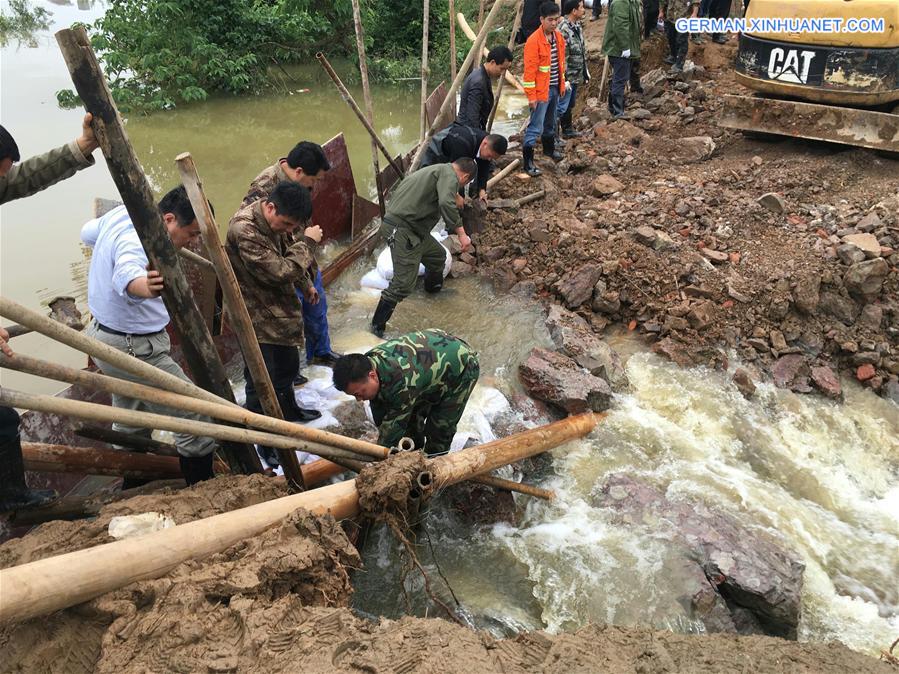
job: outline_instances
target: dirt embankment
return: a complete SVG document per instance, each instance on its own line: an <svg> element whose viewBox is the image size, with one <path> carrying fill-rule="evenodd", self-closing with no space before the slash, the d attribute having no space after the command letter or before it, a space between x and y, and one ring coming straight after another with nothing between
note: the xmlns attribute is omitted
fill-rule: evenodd
<svg viewBox="0 0 899 674"><path fill-rule="evenodd" d="M593 77L577 116L584 137L568 141L562 163L538 159L544 175L534 180L521 173L497 185L490 198L514 199L544 189L546 197L523 207L489 210L486 229L479 237L476 265L503 290L513 289L578 312L599 335L611 324L621 324L644 335L659 352L682 364L727 365L727 352L736 354L755 378L771 376L777 385L799 392L817 391L840 399L839 375L858 380L876 392L899 402L899 191L895 178L898 162L866 150L793 139L755 140L718 126L724 93L748 94L734 82L730 66L736 43L691 45L690 58L699 66L676 78L657 68L664 53L663 38L656 34L645 46L642 70L645 95L630 97L629 120L609 121L604 102L596 99L601 62L595 54ZM599 45L599 31L591 24L587 34Z"/></svg>
<svg viewBox="0 0 899 674"><path fill-rule="evenodd" d="M764 637L691 636L633 628L589 626L573 634L549 635L539 632L502 640L438 619L409 618L373 623L356 617L347 607L352 590L347 571L361 562L338 523L299 510L262 535L203 560L184 563L162 578L139 582L53 615L0 629L0 647L4 655L1 671L18 672L277 672L309 671L324 672L506 672L510 671L713 672L749 669L760 672L892 672L894 668L836 644L802 644ZM156 510L184 522L281 495L270 479L255 477L224 477L178 493L143 496L107 506L95 522L57 522L0 546L3 567L104 542L102 532L112 515Z"/></svg>

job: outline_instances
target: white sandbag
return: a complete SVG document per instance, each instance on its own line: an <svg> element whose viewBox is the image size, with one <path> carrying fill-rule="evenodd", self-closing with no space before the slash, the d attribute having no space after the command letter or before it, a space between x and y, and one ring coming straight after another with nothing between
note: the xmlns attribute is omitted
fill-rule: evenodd
<svg viewBox="0 0 899 674"><path fill-rule="evenodd" d="M376 267L377 271L382 277L388 281L393 278L393 270L392 261L389 248L385 248L379 255L377 260ZM448 249L444 247L446 255L443 276L446 277L449 273L452 263L452 257ZM442 230L439 232L431 232L431 236L440 243L447 238L446 232ZM423 276L425 272L424 265L420 264L418 274L419 276Z"/></svg>
<svg viewBox="0 0 899 674"><path fill-rule="evenodd" d="M378 290L383 290L387 288L389 284L388 280L382 276L380 272L376 269L372 269L364 275L360 281L360 286L364 288L370 288Z"/></svg>
<svg viewBox="0 0 899 674"><path fill-rule="evenodd" d="M157 512L147 512L142 514L127 516L116 516L111 519L108 526L108 534L115 539L121 539L139 536L175 526L174 520Z"/></svg>

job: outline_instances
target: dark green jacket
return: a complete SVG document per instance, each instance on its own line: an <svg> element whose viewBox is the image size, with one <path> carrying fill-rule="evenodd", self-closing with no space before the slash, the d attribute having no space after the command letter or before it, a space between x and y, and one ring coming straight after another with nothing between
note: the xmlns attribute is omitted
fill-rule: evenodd
<svg viewBox="0 0 899 674"><path fill-rule="evenodd" d="M467 375L466 370L472 364L477 365L477 355L466 342L439 329L429 329L421 331L409 333L383 343L367 353L379 378L380 386L378 394L371 402L372 417L379 428L379 445L395 446L407 431L410 418L417 406L436 404Z"/></svg>
<svg viewBox="0 0 899 674"><path fill-rule="evenodd" d="M459 182L452 164L437 164L432 166L421 168L402 180L393 192L388 203L385 218L393 226L408 226L420 237L427 236L442 216L448 230L456 229L461 226L461 218L456 202L459 186Z"/></svg>
<svg viewBox="0 0 899 674"><path fill-rule="evenodd" d="M74 140L65 145L40 155L32 157L12 167L6 176L0 177L0 204L31 195L73 175L79 170L95 163L92 156L85 157Z"/></svg>
<svg viewBox="0 0 899 674"><path fill-rule="evenodd" d="M640 48L643 29L643 10L641 0L614 0L609 6L609 12L604 35L602 51L609 56L620 57L624 51L630 50L630 59L640 58Z"/></svg>

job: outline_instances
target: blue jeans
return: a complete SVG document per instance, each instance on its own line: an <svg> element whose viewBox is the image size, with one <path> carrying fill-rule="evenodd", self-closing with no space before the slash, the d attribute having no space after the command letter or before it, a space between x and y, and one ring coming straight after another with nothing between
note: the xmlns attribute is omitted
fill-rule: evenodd
<svg viewBox="0 0 899 674"><path fill-rule="evenodd" d="M565 94L559 98L557 109L557 114L560 118L567 112L569 108L573 106L576 99L578 84L569 83L569 89Z"/></svg>
<svg viewBox="0 0 899 674"><path fill-rule="evenodd" d="M548 101L538 102L531 112L529 123L525 132L523 147L535 147L538 136L554 138L557 111L559 103L559 94L558 87L550 87Z"/></svg>
<svg viewBox="0 0 899 674"><path fill-rule="evenodd" d="M321 272L319 270L314 280L314 285L319 295L319 303L314 305L310 304L298 289L297 294L302 303L302 312L304 325L306 356L307 361L317 356L323 356L331 353L331 347L327 314L327 304Z"/></svg>

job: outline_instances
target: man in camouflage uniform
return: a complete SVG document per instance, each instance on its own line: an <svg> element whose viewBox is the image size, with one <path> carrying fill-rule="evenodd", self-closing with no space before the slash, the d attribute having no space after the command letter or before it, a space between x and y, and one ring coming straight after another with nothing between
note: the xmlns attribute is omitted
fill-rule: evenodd
<svg viewBox="0 0 899 674"><path fill-rule="evenodd" d="M242 204L246 206L261 198L267 198L278 182L289 181L299 184L311 190L330 168L330 164L321 146L308 141L300 141L288 155L264 170L253 180ZM306 362L331 366L340 355L332 352L327 314L327 302L321 272L314 256L308 273L320 297L318 304L310 304L301 293L297 293L302 305L306 347ZM322 230L317 224L305 228L304 234L309 240L319 243L322 237ZM296 385L306 383L306 378L298 374Z"/></svg>
<svg viewBox="0 0 899 674"><path fill-rule="evenodd" d="M572 126L572 118L577 92L579 88L586 85L590 78L586 57L586 47L582 29L581 20L585 14L583 0L565 0L563 4L563 17L559 24L558 30L564 37L566 44L566 80L570 86L564 95L559 98L558 109L558 115L563 139L580 137L580 132L575 131Z"/></svg>
<svg viewBox="0 0 899 674"><path fill-rule="evenodd" d="M278 184L267 198L259 199L240 209L230 221L226 241L226 250L253 323L264 361L285 419L304 422L320 417L320 412L301 408L297 405L292 384L299 371L299 356L297 347L303 346L302 309L295 289L300 290L306 299L314 305L318 300L318 294L308 273L312 262L311 242L304 238L294 241L289 235L306 224L311 214L311 198L307 189L293 182L286 181ZM245 368L247 410L262 412L261 405L249 370ZM271 466L275 452L264 448L261 452Z"/></svg>
<svg viewBox="0 0 899 674"><path fill-rule="evenodd" d="M91 125L92 117L89 113L83 118L82 135L69 143L46 153L32 157L17 165L21 158L18 146L12 136L4 127L0 126L0 204L29 196L73 175L79 170L95 164L91 153L98 147ZM26 484L19 431L19 414L11 407L0 406L0 512L45 505L57 497L56 491L45 489L30 489ZM8 343L9 333L0 325L0 350L11 358L14 354Z"/></svg>
<svg viewBox="0 0 899 674"><path fill-rule="evenodd" d="M394 275L386 289L382 293L371 323L372 332L382 338L387 323L397 304L412 292L417 278L420 264L425 266L424 287L428 293L438 293L442 288L446 249L431 236L431 231L442 217L446 227L455 231L459 238L463 252L470 246L470 240L461 222L460 210L463 206L463 199L459 192L460 186L464 186L476 175L477 169L473 158L462 157L449 164L442 163L420 169L403 179L391 196L380 230L390 249Z"/></svg>
<svg viewBox="0 0 899 674"><path fill-rule="evenodd" d="M660 0L659 18L664 20L665 31L670 51L669 55L664 58L664 62L672 65L671 71L677 73L683 71L689 48L689 33L679 33L676 29L675 24L678 19L685 18L694 18L698 15L700 0Z"/></svg>
<svg viewBox="0 0 899 674"><path fill-rule="evenodd" d="M387 341L364 354L350 354L339 359L334 369L334 387L360 400L369 400L373 417L379 428L379 444L390 447L396 446L402 437L409 437L430 456L447 453L466 404L479 376L478 355L462 340L438 329L428 329L409 333Z"/></svg>

